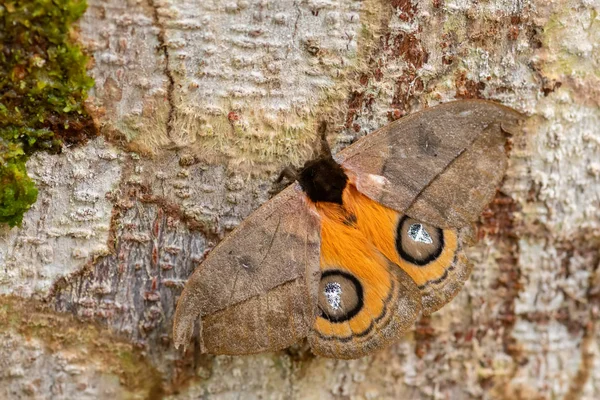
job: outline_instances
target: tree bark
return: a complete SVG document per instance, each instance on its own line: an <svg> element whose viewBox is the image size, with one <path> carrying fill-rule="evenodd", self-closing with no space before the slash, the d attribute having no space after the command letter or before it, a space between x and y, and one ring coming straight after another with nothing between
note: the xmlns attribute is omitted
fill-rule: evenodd
<svg viewBox="0 0 600 400"><path fill-rule="evenodd" d="M0 398L45 398L306 399L595 399L600 398L600 333L598 327L600 294L600 4L589 0L523 1L399 0L208 0L128 2L91 0L80 25L79 38L94 59L90 72L96 83L87 105L103 135L82 147L65 148L61 155L36 154L27 166L41 193L19 229L0 229ZM185 280L206 254L225 234L267 199L276 173L288 164L300 164L310 156L317 139L317 122L327 120L336 150L401 116L442 102L468 98L492 99L529 115L522 133L512 137L510 165L501 190L479 221L479 243L467 252L476 268L458 298L430 317L421 319L409 336L389 349L352 362L314 357L302 342L283 352L245 357L213 356L176 352L171 343L172 315Z"/></svg>

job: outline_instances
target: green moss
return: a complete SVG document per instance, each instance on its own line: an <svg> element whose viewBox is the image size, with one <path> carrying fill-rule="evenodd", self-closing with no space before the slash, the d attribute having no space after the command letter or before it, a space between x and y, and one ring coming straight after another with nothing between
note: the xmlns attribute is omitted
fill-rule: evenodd
<svg viewBox="0 0 600 400"><path fill-rule="evenodd" d="M0 3L0 222L14 226L21 223L23 214L36 200L37 192L25 169L25 163L29 155L36 151L43 150L57 152L63 142L70 144L81 142L95 133L91 119L83 107L88 89L92 87L93 81L86 73L87 58L71 37L70 25L81 16L87 7L85 0L20 0Z"/></svg>
<svg viewBox="0 0 600 400"><path fill-rule="evenodd" d="M0 165L0 223L7 223L11 226L20 225L22 221L23 213L37 200L37 191L32 180L28 177L25 167L24 159L14 159L5 165Z"/></svg>

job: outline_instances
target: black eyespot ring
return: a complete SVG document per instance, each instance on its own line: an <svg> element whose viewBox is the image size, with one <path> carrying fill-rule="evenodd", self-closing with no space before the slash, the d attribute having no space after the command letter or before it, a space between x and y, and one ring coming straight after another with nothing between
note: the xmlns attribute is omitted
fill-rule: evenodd
<svg viewBox="0 0 600 400"><path fill-rule="evenodd" d="M322 317L327 320L334 323L342 323L351 319L360 312L364 305L363 289L361 284L355 276L345 271L339 270L327 270L322 274L321 279L333 276L338 276L350 282L354 287L357 299L356 305L350 310L343 314L338 316L328 314L326 310L321 307L319 307L322 312Z"/></svg>
<svg viewBox="0 0 600 400"><path fill-rule="evenodd" d="M439 228L434 228L437 235L438 241L438 246L436 250L423 259L419 259L414 257L404 250L402 242L402 233L404 229L404 225L406 221L409 217L405 215L399 222L397 226L396 237L396 248L401 258L411 263L419 266L423 266L428 264L437 259L441 254L444 248L444 239L443 230Z"/></svg>

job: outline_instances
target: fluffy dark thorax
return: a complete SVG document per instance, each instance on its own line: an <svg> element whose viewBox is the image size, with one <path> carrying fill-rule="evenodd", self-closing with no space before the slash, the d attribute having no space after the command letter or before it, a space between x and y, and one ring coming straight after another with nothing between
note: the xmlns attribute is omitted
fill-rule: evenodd
<svg viewBox="0 0 600 400"><path fill-rule="evenodd" d="M312 202L330 202L342 205L342 194L348 182L348 178L343 169L330 155L306 162L304 166L299 172L298 180L303 190Z"/></svg>

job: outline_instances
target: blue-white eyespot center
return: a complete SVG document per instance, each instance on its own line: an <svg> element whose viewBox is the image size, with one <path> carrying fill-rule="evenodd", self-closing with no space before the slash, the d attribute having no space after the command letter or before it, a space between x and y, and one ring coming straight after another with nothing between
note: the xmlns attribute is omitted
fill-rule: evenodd
<svg viewBox="0 0 600 400"><path fill-rule="evenodd" d="M427 231L421 223L414 223L409 226L407 234L413 241L426 244L432 244L433 240Z"/></svg>
<svg viewBox="0 0 600 400"><path fill-rule="evenodd" d="M330 306L333 310L339 310L341 307L341 299L342 289L341 285L337 282L329 282L325 285L324 292L325 296Z"/></svg>

